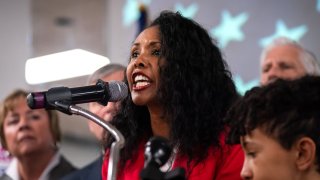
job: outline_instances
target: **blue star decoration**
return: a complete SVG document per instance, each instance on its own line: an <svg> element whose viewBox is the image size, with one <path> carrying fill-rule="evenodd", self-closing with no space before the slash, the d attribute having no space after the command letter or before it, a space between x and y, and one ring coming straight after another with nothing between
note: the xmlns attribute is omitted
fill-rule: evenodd
<svg viewBox="0 0 320 180"><path fill-rule="evenodd" d="M245 93L247 91L253 88L254 87L259 86L259 81L258 79L254 79L246 83L244 83L244 82L240 76L238 75L237 74L234 78L234 80L236 87L238 93L243 96Z"/></svg>
<svg viewBox="0 0 320 180"><path fill-rule="evenodd" d="M317 11L320 12L320 0L317 0Z"/></svg>
<svg viewBox="0 0 320 180"><path fill-rule="evenodd" d="M176 3L175 6L175 11L179 11L181 14L183 16L187 18L191 18L190 19L194 18L195 14L197 13L199 8L197 3L194 3L185 8L181 3Z"/></svg>
<svg viewBox="0 0 320 180"><path fill-rule="evenodd" d="M216 27L211 29L210 34L214 37L218 39L219 45L221 48L225 48L231 40L232 41L241 41L244 39L244 35L240 28L241 28L248 19L249 17L248 13L242 13L236 16L232 17L230 13L226 10L222 12L222 20L220 24Z"/></svg>
<svg viewBox="0 0 320 180"><path fill-rule="evenodd" d="M286 25L282 20L278 20L276 23L276 32L273 34L267 37L262 38L259 43L260 45L260 46L264 47L270 43L272 42L272 40L278 37L284 36L288 38L293 40L298 41L303 37L308 30L307 26L306 25L302 25L294 28L289 29Z"/></svg>
<svg viewBox="0 0 320 180"><path fill-rule="evenodd" d="M134 23L138 20L139 16L139 7L140 3L141 3L147 6L148 5L151 3L151 0L144 0L140 1L136 0L126 0L126 3L123 8L122 13L123 18L122 23L123 21L123 26L127 27Z"/></svg>

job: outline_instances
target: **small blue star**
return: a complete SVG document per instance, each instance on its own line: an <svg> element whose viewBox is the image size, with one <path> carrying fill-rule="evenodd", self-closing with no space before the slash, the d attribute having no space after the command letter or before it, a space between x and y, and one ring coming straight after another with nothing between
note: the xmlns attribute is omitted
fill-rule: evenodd
<svg viewBox="0 0 320 180"><path fill-rule="evenodd" d="M270 43L271 43L273 39L279 37L284 36L293 40L298 41L299 41L308 30L308 29L305 25L301 25L301 26L289 29L287 28L285 24L282 20L278 20L276 23L276 31L274 34L267 37L262 38L259 43L260 45L260 46L264 47Z"/></svg>
<svg viewBox="0 0 320 180"><path fill-rule="evenodd" d="M320 12L320 0L317 0L317 11Z"/></svg>
<svg viewBox="0 0 320 180"><path fill-rule="evenodd" d="M126 0L126 4L124 6L122 12L123 20L123 26L127 27L131 25L132 23L136 22L139 17L139 4L142 3L145 5L149 5L151 2L151 0L143 0L142 2L135 0Z"/></svg>
<svg viewBox="0 0 320 180"><path fill-rule="evenodd" d="M194 3L185 8L181 3L177 3L175 6L175 11L179 11L184 17L192 19L198 11L199 7L198 7L197 3Z"/></svg>
<svg viewBox="0 0 320 180"><path fill-rule="evenodd" d="M234 80L236 87L237 90L240 95L244 95L246 91L247 91L253 88L254 87L259 86L259 80L257 79L252 80L246 83L243 82L242 78L238 75L237 74L234 78Z"/></svg>
<svg viewBox="0 0 320 180"><path fill-rule="evenodd" d="M248 19L249 15L246 13L242 13L234 17L231 17L231 14L227 11L223 11L222 14L222 20L219 26L218 26L210 30L211 35L217 38L220 44L221 48L223 48L227 46L229 42L233 40L236 41L241 41L244 39L244 35L240 28Z"/></svg>

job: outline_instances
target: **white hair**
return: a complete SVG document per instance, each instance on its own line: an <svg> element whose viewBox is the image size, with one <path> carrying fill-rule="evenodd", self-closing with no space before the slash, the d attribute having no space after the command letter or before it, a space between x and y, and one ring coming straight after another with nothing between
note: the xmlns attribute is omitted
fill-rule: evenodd
<svg viewBox="0 0 320 180"><path fill-rule="evenodd" d="M89 76L87 81L87 85L90 85L95 83L100 79L104 77L112 74L116 72L117 71L125 71L126 69L126 67L120 64L108 64L100 68L93 73Z"/></svg>
<svg viewBox="0 0 320 180"><path fill-rule="evenodd" d="M268 52L272 49L278 46L288 45L296 47L298 49L299 49L300 58L299 59L300 61L303 65L307 75L313 75L320 76L320 66L318 61L317 60L315 55L311 52L305 49L297 42L288 38L284 37L280 37L275 39L267 46L266 46L262 52L260 59L261 66Z"/></svg>

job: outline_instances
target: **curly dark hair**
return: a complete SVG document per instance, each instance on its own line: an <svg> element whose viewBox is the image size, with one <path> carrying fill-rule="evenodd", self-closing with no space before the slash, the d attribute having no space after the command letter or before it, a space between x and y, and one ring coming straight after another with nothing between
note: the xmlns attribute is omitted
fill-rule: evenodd
<svg viewBox="0 0 320 180"><path fill-rule="evenodd" d="M230 73L219 49L210 37L206 30L193 20L184 17L177 13L165 11L153 21L149 27L157 26L160 30L161 46L161 56L166 62L164 66L160 67L160 87L158 91L158 96L160 103L164 105L164 114L170 125L170 142L178 147L179 154L188 156L189 161L194 160L200 162L206 158L210 146L220 148L220 137L225 128L223 120L227 110L238 96ZM126 140L125 146L121 156L121 161L123 162L134 157L133 155L137 150L139 142L149 139L152 135L149 113L146 106L138 106L133 104L130 94L122 103L120 112L115 117L112 122L123 134ZM107 142L107 147L110 147L113 138L109 138Z"/></svg>
<svg viewBox="0 0 320 180"><path fill-rule="evenodd" d="M320 109L320 77L312 76L306 76L297 80L291 81L279 80L264 87L256 87L246 93L244 97L236 102L229 111L224 120L230 125L230 131L228 139L229 143L239 143L240 137L251 133L254 129L258 128L270 137L277 140L284 149L290 150L296 140L304 136L310 137L316 143L316 152L317 162L320 163Z"/></svg>

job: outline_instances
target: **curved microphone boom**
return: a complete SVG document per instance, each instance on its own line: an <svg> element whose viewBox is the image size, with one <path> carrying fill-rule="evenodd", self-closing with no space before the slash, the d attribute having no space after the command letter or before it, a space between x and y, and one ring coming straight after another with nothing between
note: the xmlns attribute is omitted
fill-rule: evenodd
<svg viewBox="0 0 320 180"><path fill-rule="evenodd" d="M42 108L51 109L57 109L56 103L61 102L71 104L76 104L92 102L97 102L103 105L107 105L108 102L114 102L119 101L125 99L128 94L128 89L125 83L120 81L115 81L105 82L99 79L96 85L79 87L73 88L62 87L58 87L52 88L47 91L43 92L35 92L28 94L27 99L28 106L32 109L38 109Z"/></svg>

